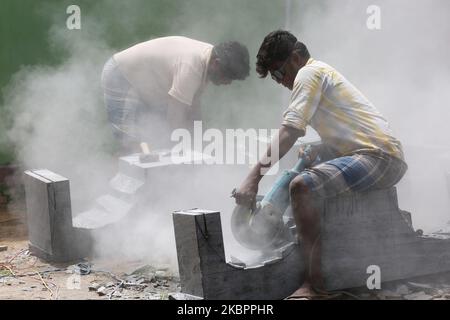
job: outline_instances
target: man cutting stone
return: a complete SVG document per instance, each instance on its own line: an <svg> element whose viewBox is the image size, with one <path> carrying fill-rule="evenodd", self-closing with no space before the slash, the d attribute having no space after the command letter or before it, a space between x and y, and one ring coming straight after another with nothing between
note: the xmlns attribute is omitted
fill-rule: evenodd
<svg viewBox="0 0 450 320"><path fill-rule="evenodd" d="M270 153L278 143L279 158L283 157L293 146L298 138L305 135L307 126L314 128L321 137L322 146L313 148L311 163L318 153L323 162L312 165L293 180L290 185L291 205L302 245L305 265L304 282L290 297L296 299L325 297L326 295L321 269L321 256L320 207L326 197L334 197L345 192L359 192L392 187L402 178L407 169L401 144L393 135L386 120L366 97L341 74L337 70L325 63L313 59L305 45L297 40L295 36L286 31L276 31L271 33L264 39L257 57L257 72L263 79L270 73L273 80L292 91L289 107L285 111L279 134L268 149L266 156L251 171L235 195L237 204L249 206L254 205L259 183L267 169L275 164L274 160L267 165L267 159L278 158Z"/></svg>
<svg viewBox="0 0 450 320"><path fill-rule="evenodd" d="M210 44L185 37L174 36L155 39L138 44L114 55L105 65L102 76L102 85L109 120L112 126L114 135L120 145L122 153L137 151L139 143L143 141L149 142L152 147L168 147L171 131L178 128L191 128L194 120L201 120L200 98L208 82L218 85L228 85L234 80L244 80L249 74L249 56L247 48L238 42L227 42L214 46Z"/></svg>

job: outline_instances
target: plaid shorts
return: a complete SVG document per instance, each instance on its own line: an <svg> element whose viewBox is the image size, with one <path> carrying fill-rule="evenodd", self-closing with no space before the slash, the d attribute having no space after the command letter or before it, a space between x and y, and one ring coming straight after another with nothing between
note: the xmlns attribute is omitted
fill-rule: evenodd
<svg viewBox="0 0 450 320"><path fill-rule="evenodd" d="M102 75L102 86L104 94L104 100L109 121L115 138L123 147L139 143L143 141L149 142L152 147L156 146L157 142L161 140L159 133L163 131L166 117L159 104L149 105L143 102L138 93L132 86L124 76L113 57L107 61L104 67Z"/></svg>
<svg viewBox="0 0 450 320"><path fill-rule="evenodd" d="M401 160L387 155L383 153L372 153L357 153L349 156L339 157L316 165L303 171L300 176L309 188L314 197L318 197L322 198L333 197L344 193L355 192L363 192L378 189L390 188L397 184L407 171L407 166L405 162Z"/></svg>

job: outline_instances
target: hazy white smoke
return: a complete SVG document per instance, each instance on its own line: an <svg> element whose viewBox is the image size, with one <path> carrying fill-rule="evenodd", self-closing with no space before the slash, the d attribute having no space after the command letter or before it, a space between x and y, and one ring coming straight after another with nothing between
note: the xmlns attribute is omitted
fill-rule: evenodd
<svg viewBox="0 0 450 320"><path fill-rule="evenodd" d="M25 66L18 72L5 90L5 108L12 114L14 121L11 130L7 133L16 146L18 159L25 169L46 168L66 177L70 180L73 216L90 208L97 197L107 192L109 180L116 174L118 159L112 156L112 136L107 119L101 86L101 75L104 64L116 50L109 47L105 41L104 26L85 16L83 20L83 31L68 31L63 24L56 24L50 29L48 41L56 53L64 57L58 66ZM138 259L139 258L155 264L166 263L175 269L176 261L173 232L170 217L166 214L163 219L154 215L150 207L147 215L139 217L138 221L129 222L99 237L95 247L98 255ZM121 26L129 25L126 21L122 21Z"/></svg>
<svg viewBox="0 0 450 320"><path fill-rule="evenodd" d="M6 91L6 108L15 115L13 127L9 133L10 138L17 146L18 158L27 169L46 168L68 177L71 181L75 211L105 187L105 181L113 168L112 160L106 153L110 137L109 129L106 125L99 80L104 60L109 51L93 39L77 39L76 43L70 41L74 39L64 39L64 33L55 28L52 33L52 40L68 48L70 55L64 63L56 67L38 66L22 68L16 75Z"/></svg>
<svg viewBox="0 0 450 320"><path fill-rule="evenodd" d="M450 117L448 82L450 70L447 58L450 25L448 0L418 1L398 0L394 1L380 0L376 3L381 9L381 30L373 31L366 29L367 7L374 3L366 0L323 0L314 2L292 1L291 18L292 32L308 45L313 56L336 67L368 97L390 122L394 132L406 147L406 155L410 170L399 186L400 208L412 211L415 228L432 228L449 221L449 191L445 175L450 161L447 122ZM100 21L84 16L82 36L67 31L60 25L51 30L50 42L54 48L66 48L66 59L57 67L38 66L25 67L16 75L6 91L5 105L14 116L14 125L8 136L18 145L18 157L26 168L46 168L70 178L74 213L86 209L96 197L106 191L109 179L115 174L117 161L107 153L111 137L103 105L100 78L103 65L116 49L112 49L105 42L113 37ZM184 35L215 44L227 40L238 40L248 45L254 66L256 53L266 33L285 26L283 1L229 1L220 4L208 1L184 2L176 6L180 15L171 21L171 34L160 35ZM282 110L286 108L282 97L286 90L269 79L261 80L257 78L253 68L249 79L244 82L235 82L229 87L208 87L202 104L207 126L221 128L277 128L280 123ZM99 250L104 253L120 254L135 258L147 258L152 262L176 264L173 230L169 213L160 218L150 213L158 211L156 207L149 208L148 216L101 238ZM243 177L229 176L213 177L222 188L213 199L219 199L212 205L199 201L192 206L221 211L228 218L234 202L229 197L232 187L237 187ZM115 0L108 11L116 14L119 28L141 31L133 19L137 16L141 19L147 18L147 13L139 11L141 1L133 1L134 7ZM189 188L208 197L205 187L199 184L199 189ZM268 189L262 186L261 193ZM192 195L185 193L187 199Z"/></svg>
<svg viewBox="0 0 450 320"><path fill-rule="evenodd" d="M26 169L47 168L70 179L72 203L72 210L74 215L91 207L97 197L108 191L108 182L117 172L117 160L108 153L112 137L106 118L100 81L103 65L112 54L123 48L111 48L105 39L111 38L105 25L96 19L83 14L82 31L68 31L64 24L58 23L50 30L48 40L55 53L64 57L58 66L24 66L5 90L5 106L14 118L13 126L8 135L17 147L18 158ZM163 188L166 192L165 203L151 203L138 216L134 216L123 224L107 232L102 232L96 239L96 250L99 255L148 260L152 264L167 264L176 269L176 254L171 211L196 207L221 211L229 215L234 204L230 196L231 190L239 184L244 177L227 174L212 176L199 173L194 179L189 175L180 174L174 179L179 182L179 191L174 191L174 186L155 184L154 188ZM143 15L138 10L143 1L137 1L130 7L117 2L108 4L107 9L120 17L118 26L131 32L137 28L133 17ZM226 88L220 87L225 93L225 102L206 106L221 109L223 114L232 114L231 106L242 109L238 102L242 98L245 87L242 82ZM211 117L211 126L232 128L235 123L226 117ZM212 36L210 40L213 44L228 39ZM208 184L216 184L215 194L207 194L205 190L212 191ZM194 22L189 19L181 30L185 31ZM214 109L206 109L206 117L215 113ZM174 207L176 202L190 205ZM218 92L210 85L211 95ZM193 33L192 37L203 40L201 34L196 37ZM251 111L251 107L247 105L247 112ZM225 225L224 232L229 233ZM228 108L221 108L225 103ZM175 30L173 34L182 33ZM55 10L59 8L46 8Z"/></svg>

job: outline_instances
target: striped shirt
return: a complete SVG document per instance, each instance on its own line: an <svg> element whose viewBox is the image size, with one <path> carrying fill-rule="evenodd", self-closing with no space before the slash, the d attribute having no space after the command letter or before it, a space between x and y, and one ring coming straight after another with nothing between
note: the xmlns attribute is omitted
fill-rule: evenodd
<svg viewBox="0 0 450 320"><path fill-rule="evenodd" d="M332 67L322 62L310 58L306 65L300 69L296 77L289 106L283 116L283 125L299 129L305 132L308 125L315 129L324 143L332 148L341 156L351 155L360 152L381 152L402 160L404 159L401 143L394 137L388 123L380 113L366 97L342 75Z"/></svg>

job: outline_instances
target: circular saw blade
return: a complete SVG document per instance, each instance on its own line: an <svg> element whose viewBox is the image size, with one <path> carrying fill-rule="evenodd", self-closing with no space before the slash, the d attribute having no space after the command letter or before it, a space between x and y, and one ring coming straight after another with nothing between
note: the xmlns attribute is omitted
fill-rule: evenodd
<svg viewBox="0 0 450 320"><path fill-rule="evenodd" d="M279 236L282 234L284 227L282 216L269 204L262 205L259 201L254 210L244 206L238 205L234 209L231 220L231 228L234 238L243 246L252 250L262 250L267 248L277 241Z"/></svg>

